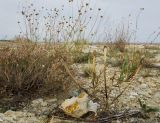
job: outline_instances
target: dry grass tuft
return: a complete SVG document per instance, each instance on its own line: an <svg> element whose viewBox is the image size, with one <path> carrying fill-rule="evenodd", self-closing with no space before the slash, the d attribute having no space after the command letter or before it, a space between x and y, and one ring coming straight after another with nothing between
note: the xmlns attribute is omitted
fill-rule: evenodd
<svg viewBox="0 0 160 123"><path fill-rule="evenodd" d="M72 63L71 62L69 55L66 55L67 53L64 47L59 45L40 44L28 42L26 42L19 44L19 47L12 48L10 47L0 49L0 97L4 96L19 95L34 95L35 92L40 92L43 94L48 92L52 92L52 94L62 91L62 92L65 91L69 88L71 80L67 73L65 71L64 66L59 62L62 58L68 64Z"/></svg>

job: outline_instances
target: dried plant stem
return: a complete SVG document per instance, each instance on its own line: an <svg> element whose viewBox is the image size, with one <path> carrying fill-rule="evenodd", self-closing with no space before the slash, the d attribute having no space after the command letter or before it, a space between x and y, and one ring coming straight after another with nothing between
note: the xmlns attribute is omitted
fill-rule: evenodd
<svg viewBox="0 0 160 123"><path fill-rule="evenodd" d="M119 119L128 118L129 117L133 117L138 115L142 115L142 112L139 110L130 110L132 111L127 111L114 115L113 115L109 117L105 117L98 120L98 123L111 122L114 120Z"/></svg>
<svg viewBox="0 0 160 123"><path fill-rule="evenodd" d="M109 104L112 105L117 99L118 101L118 99L126 90L131 84L131 82L129 82L127 86L122 90L124 91L121 91L121 93L113 99L113 101Z"/></svg>
<svg viewBox="0 0 160 123"><path fill-rule="evenodd" d="M104 72L103 70L104 74L103 72L104 77L104 81L105 91L106 105L106 109L108 106L108 90L106 76L106 61L107 49L108 48L104 47Z"/></svg>
<svg viewBox="0 0 160 123"><path fill-rule="evenodd" d="M92 70L93 77L92 78L92 85L95 93L96 84L95 81L96 83L96 51L93 52L93 57Z"/></svg>
<svg viewBox="0 0 160 123"><path fill-rule="evenodd" d="M140 63L136 70L135 71L132 75L132 76L129 77L125 80L128 81L132 81L134 77L140 70L142 66L141 61L140 62ZM129 82L125 88L124 88L122 92L121 90L121 93L117 96L115 97L111 103L112 105L117 99L118 101L118 99L126 90L131 84L131 82Z"/></svg>
<svg viewBox="0 0 160 123"><path fill-rule="evenodd" d="M66 71L73 81L78 87L80 89L85 92L90 96L93 97L85 88L83 88L75 78L69 69L68 66L64 61L65 60L61 60L61 62L64 67Z"/></svg>
<svg viewBox="0 0 160 123"><path fill-rule="evenodd" d="M142 65L143 57L140 61L140 62L137 68L126 80L127 81L131 81L134 77L140 70L142 67Z"/></svg>

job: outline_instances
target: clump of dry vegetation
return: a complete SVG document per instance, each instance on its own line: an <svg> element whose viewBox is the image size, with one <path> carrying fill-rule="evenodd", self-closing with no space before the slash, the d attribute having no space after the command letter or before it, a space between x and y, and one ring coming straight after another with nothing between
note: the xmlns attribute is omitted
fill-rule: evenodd
<svg viewBox="0 0 160 123"><path fill-rule="evenodd" d="M101 21L102 17L100 14L101 8L97 9L98 13L96 19L93 19L92 15L89 16L93 9L87 1L82 2L80 6L74 14L69 16L64 16L64 6L60 9L57 8L53 9L47 9L43 7L40 9L36 8L33 3L29 3L28 5L22 6L22 11L21 9L20 16L24 19L17 22L20 28L20 35L16 38L14 42L17 42L17 45L5 48L5 47L0 49L0 73L1 71L0 80L0 95L3 96L32 94L36 91L42 90L46 91L55 90L66 90L70 84L67 82L71 82L60 60L68 64L75 62L87 62L89 58L90 54L88 53L83 53L82 50L87 43L85 39L89 37L93 37L96 29L95 25ZM86 29L90 29L88 33L86 33ZM70 5L74 1L69 1ZM38 41L43 41L43 43L38 43Z"/></svg>
<svg viewBox="0 0 160 123"><path fill-rule="evenodd" d="M0 96L23 95L34 95L35 92L38 92L43 91L42 94L52 91L53 94L57 93L61 91L63 92L64 91L71 86L71 82L70 78L64 69L63 65L61 64L61 60L63 60L69 65L71 62L70 56L69 56L64 48L64 47L57 45L50 45L46 44L44 45L35 43L25 42L26 43L21 43L19 47L15 48L5 47L7 48L0 49L0 81Z"/></svg>
<svg viewBox="0 0 160 123"><path fill-rule="evenodd" d="M115 44L115 49L119 50L120 52L124 52L125 51L125 47L127 43L127 41L121 37L120 37L115 41L114 46Z"/></svg>
<svg viewBox="0 0 160 123"><path fill-rule="evenodd" d="M1 91L2 96L6 94L9 95L16 95L21 94L34 93L34 91L39 91L39 88L44 88L45 92L53 89L56 90L67 90L70 80L68 80L68 76L61 62L62 58L68 65L71 61L80 62L85 62L88 60L89 54L82 53L82 49L85 43L85 37L89 37L93 36L92 31L93 33L95 24L91 27L90 31L84 36L86 29L91 22L98 23L97 19L102 17L98 14L96 20L92 19L92 16L87 16L88 13L92 12L92 8L90 6L88 2L82 2L79 9L76 11L75 16L71 15L69 17L64 16L64 6L60 9L57 8L53 9L46 9L43 7L37 10L33 3L23 6L20 14L23 18L23 20L19 20L18 24L20 28L20 36L15 40L21 44L17 47L13 47L3 48L0 51L1 55L0 57L1 73L0 77ZM41 41L46 42L41 44L34 42ZM69 1L69 4L72 4L72 1ZM62 44L58 42L65 42Z"/></svg>

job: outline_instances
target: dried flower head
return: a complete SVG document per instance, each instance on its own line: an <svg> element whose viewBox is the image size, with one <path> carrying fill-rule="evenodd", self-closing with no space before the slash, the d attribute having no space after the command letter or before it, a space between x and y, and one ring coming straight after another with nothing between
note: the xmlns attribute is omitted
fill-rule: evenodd
<svg viewBox="0 0 160 123"><path fill-rule="evenodd" d="M103 18L102 14L100 17L101 18Z"/></svg>
<svg viewBox="0 0 160 123"><path fill-rule="evenodd" d="M98 8L98 11L101 11L101 8Z"/></svg>
<svg viewBox="0 0 160 123"><path fill-rule="evenodd" d="M89 6L89 3L86 3L86 6Z"/></svg>
<svg viewBox="0 0 160 123"><path fill-rule="evenodd" d="M25 15L25 12L24 11L20 12L23 14L21 15Z"/></svg>

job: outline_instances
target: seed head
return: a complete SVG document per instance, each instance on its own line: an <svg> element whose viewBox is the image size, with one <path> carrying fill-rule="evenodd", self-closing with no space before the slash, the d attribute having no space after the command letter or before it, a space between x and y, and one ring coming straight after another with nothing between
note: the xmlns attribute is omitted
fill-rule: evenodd
<svg viewBox="0 0 160 123"><path fill-rule="evenodd" d="M101 11L101 8L98 8L98 11Z"/></svg>

